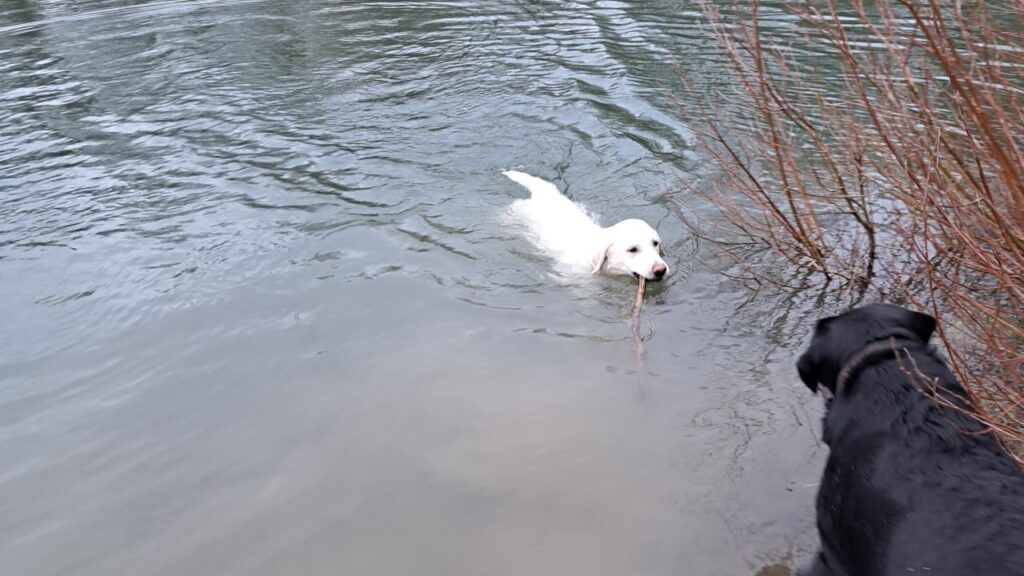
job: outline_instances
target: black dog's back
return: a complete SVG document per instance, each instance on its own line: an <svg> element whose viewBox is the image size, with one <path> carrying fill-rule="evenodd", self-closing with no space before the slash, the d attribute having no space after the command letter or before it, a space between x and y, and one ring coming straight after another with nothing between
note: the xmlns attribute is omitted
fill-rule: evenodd
<svg viewBox="0 0 1024 576"><path fill-rule="evenodd" d="M824 438L831 451L818 495L818 525L823 548L810 574L848 574L862 576L898 574L964 575L1024 575L1024 475L991 434L972 416L960 385L936 353L926 346L935 323L930 318L897 307L874 305L819 323L813 342L798 364L802 377L813 390L820 384L835 393L824 420ZM890 354L875 343L888 340L900 343ZM868 356L858 354L870 345L883 352Z"/></svg>

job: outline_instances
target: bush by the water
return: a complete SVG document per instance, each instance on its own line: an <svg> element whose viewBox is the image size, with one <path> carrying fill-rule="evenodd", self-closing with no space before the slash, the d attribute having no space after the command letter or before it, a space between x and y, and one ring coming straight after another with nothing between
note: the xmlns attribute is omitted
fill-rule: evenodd
<svg viewBox="0 0 1024 576"><path fill-rule="evenodd" d="M857 0L840 9L835 2L811 2L794 11L796 26L830 46L842 84L839 90L820 81L821 69L798 65L783 46L763 44L760 3L750 5L748 18L725 18L713 8L707 8L716 36L731 57L731 92L722 96L752 112L753 123L739 129L735 118L723 121L711 102L687 99L704 150L716 163L721 178L697 191L721 209L720 229L702 232L717 243L746 280L760 289L801 290L823 285L846 294L849 305L867 297L878 297L911 305L939 317L941 339L953 367L981 410L979 416L1021 457L1024 445L1024 106L1024 0L997 4L902 0L867 3Z"/></svg>

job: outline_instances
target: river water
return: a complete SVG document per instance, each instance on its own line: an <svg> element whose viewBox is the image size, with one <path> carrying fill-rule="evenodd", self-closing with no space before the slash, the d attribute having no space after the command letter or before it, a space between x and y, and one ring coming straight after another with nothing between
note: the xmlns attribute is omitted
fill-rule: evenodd
<svg viewBox="0 0 1024 576"><path fill-rule="evenodd" d="M350 575L739 575L775 564L795 565L814 547L813 497L825 450L817 443L819 404L798 381L792 363L815 312L805 304L753 298L712 270L713 250L696 240L670 203L681 184L708 169L678 111L679 65L689 68L710 97L727 64L695 2L632 2L82 1L6 0L0 9L0 573L7 575L345 574ZM640 216L660 229L674 274L648 293L641 323L647 362L639 366L629 325L635 283L624 278L563 278L502 215L524 191L499 173L510 167L550 179L608 222ZM767 9L780 38L792 34L793 22Z"/></svg>

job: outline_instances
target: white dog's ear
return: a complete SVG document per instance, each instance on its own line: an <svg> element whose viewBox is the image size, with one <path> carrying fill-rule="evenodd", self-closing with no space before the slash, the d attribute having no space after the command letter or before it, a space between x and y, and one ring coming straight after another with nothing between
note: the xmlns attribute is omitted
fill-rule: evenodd
<svg viewBox="0 0 1024 576"><path fill-rule="evenodd" d="M612 246L610 243L606 248L595 254L592 259L593 269L591 274L597 274L603 269L609 257Z"/></svg>
<svg viewBox="0 0 1024 576"><path fill-rule="evenodd" d="M659 256L663 257L667 255L664 249L664 244L659 242L658 246L658 250Z"/></svg>

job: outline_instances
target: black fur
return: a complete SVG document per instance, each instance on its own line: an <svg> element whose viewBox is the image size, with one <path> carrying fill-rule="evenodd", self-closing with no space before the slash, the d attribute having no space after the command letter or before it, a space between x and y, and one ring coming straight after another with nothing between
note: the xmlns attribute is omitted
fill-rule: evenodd
<svg viewBox="0 0 1024 576"><path fill-rule="evenodd" d="M831 451L818 492L816 513L821 548L806 576L843 575L1024 576L1024 474L990 433L972 416L943 405L922 391L921 373L934 383L935 393L961 407L969 409L961 386L939 356L927 345L936 321L930 316L891 305L873 304L818 322L812 342L797 364L801 379L814 392L820 385L836 393L836 378L845 363L870 343L895 336L909 353L874 355L846 383L842 392L828 402L822 434Z"/></svg>

